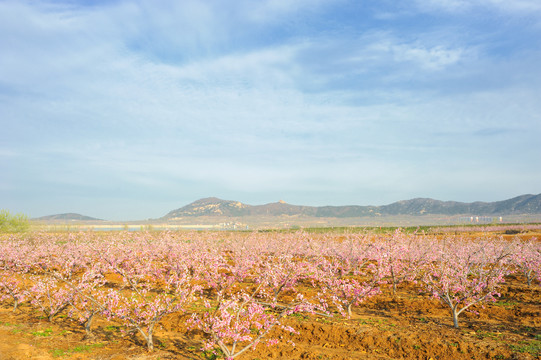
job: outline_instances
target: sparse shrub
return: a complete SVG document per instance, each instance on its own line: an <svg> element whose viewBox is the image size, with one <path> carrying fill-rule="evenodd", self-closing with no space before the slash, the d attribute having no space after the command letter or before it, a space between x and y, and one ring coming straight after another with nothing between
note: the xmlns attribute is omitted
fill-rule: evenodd
<svg viewBox="0 0 541 360"><path fill-rule="evenodd" d="M29 221L27 216L23 214L12 214L7 210L2 209L0 212L0 233L15 232L23 232L28 230L30 226Z"/></svg>

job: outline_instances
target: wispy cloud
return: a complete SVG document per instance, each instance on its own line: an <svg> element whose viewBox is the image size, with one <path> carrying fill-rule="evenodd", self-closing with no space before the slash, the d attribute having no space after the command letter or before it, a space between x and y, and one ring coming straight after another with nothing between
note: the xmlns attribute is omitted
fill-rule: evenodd
<svg viewBox="0 0 541 360"><path fill-rule="evenodd" d="M501 128L495 127L493 128L485 128L478 130L474 132L474 135L483 137L488 136L509 135L511 135L515 130L510 129L506 128Z"/></svg>
<svg viewBox="0 0 541 360"><path fill-rule="evenodd" d="M440 70L456 63L460 60L463 52L461 49L447 49L441 46L436 46L432 48L416 47L401 45L394 48L395 58L399 61L406 61L415 63L424 68L430 70Z"/></svg>

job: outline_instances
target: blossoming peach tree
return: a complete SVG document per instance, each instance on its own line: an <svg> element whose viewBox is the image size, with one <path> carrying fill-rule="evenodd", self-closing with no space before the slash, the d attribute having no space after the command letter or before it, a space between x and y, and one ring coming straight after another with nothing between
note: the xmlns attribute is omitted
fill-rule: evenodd
<svg viewBox="0 0 541 360"><path fill-rule="evenodd" d="M466 310L472 311L472 307L477 304L496 301L496 297L500 296L498 289L499 285L505 281L504 276L513 271L507 261L511 254L509 245L498 240L469 242L462 239L448 239L439 244L439 258L428 265L423 279L425 286L434 296L449 307L455 328L459 328L458 316Z"/></svg>

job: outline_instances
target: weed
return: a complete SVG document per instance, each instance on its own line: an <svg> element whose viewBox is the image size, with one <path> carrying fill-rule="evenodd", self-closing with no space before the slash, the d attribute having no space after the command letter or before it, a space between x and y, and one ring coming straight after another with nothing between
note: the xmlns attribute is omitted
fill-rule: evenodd
<svg viewBox="0 0 541 360"><path fill-rule="evenodd" d="M321 322L327 324L329 324L333 322L327 318L323 318L323 317L321 318L316 318L316 321Z"/></svg>
<svg viewBox="0 0 541 360"><path fill-rule="evenodd" d="M376 324L380 324L380 325L384 323L386 321L383 319L372 319L368 318L370 319L360 319L359 321L360 323L365 325L369 324L372 325Z"/></svg>
<svg viewBox="0 0 541 360"><path fill-rule="evenodd" d="M110 325L109 325L105 327L104 330L116 332L114 331L120 331L120 326Z"/></svg>
<svg viewBox="0 0 541 360"><path fill-rule="evenodd" d="M536 332L536 329L532 327L526 326L522 326L519 331L521 333L527 332L529 333Z"/></svg>
<svg viewBox="0 0 541 360"><path fill-rule="evenodd" d="M96 344L82 345L72 348L72 352L87 352L95 348L100 348L104 346L102 343L94 343Z"/></svg>
<svg viewBox="0 0 541 360"><path fill-rule="evenodd" d="M20 327L23 325L16 325L16 328L12 329L11 332L13 334L17 334L22 332L24 330Z"/></svg>
<svg viewBox="0 0 541 360"><path fill-rule="evenodd" d="M42 337L47 337L52 335L53 331L51 328L46 328L48 329L40 330L36 331L31 333L32 335Z"/></svg>
<svg viewBox="0 0 541 360"><path fill-rule="evenodd" d="M494 340L498 340L504 335L501 333L496 333L478 330L476 333L476 336L480 339L489 338Z"/></svg>
<svg viewBox="0 0 541 360"><path fill-rule="evenodd" d="M304 314L299 313L295 313L290 316L294 318L295 318L299 321L307 320L308 318L308 316Z"/></svg>
<svg viewBox="0 0 541 360"><path fill-rule="evenodd" d="M216 360L221 358L225 358L221 349L217 349L210 351L207 350L202 352L203 359L208 360Z"/></svg>
<svg viewBox="0 0 541 360"><path fill-rule="evenodd" d="M93 349L103 347L104 345L100 343L94 343L96 344L82 345L76 346L76 347L65 350L57 349L53 349L51 352L54 358L55 357L60 357L69 356L74 353L87 353L92 351Z"/></svg>
<svg viewBox="0 0 541 360"><path fill-rule="evenodd" d="M60 349L55 349L51 350L51 353L53 357L61 357L66 355L64 351Z"/></svg>
<svg viewBox="0 0 541 360"><path fill-rule="evenodd" d="M535 357L540 356L541 354L541 341L537 336L537 340L519 342L519 344L518 345L512 344L509 345L512 351L515 352L524 353L528 353Z"/></svg>
<svg viewBox="0 0 541 360"><path fill-rule="evenodd" d="M506 309L510 309L514 307L519 304L518 302L510 301L498 301L500 302L495 302L494 305L497 306L502 307Z"/></svg>

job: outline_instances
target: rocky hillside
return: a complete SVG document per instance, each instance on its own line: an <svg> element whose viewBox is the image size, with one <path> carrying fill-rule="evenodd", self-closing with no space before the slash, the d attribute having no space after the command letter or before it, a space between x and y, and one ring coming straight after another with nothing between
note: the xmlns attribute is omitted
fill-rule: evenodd
<svg viewBox="0 0 541 360"><path fill-rule="evenodd" d="M427 215L432 214L455 215L465 215L498 216L514 214L541 214L541 194L536 195L522 195L511 199L494 202L480 202L466 203L451 201L443 201L426 198L422 198L400 201L388 205L378 206L323 206L319 207L295 205L288 204L283 201L261 205L249 205L236 201L223 200L213 197L198 200L181 208L172 211L163 217L164 220L172 220L187 217L210 216L240 217L245 216L279 216L286 215L290 216L299 215L318 217L334 217L338 218L395 215Z"/></svg>

